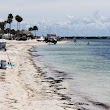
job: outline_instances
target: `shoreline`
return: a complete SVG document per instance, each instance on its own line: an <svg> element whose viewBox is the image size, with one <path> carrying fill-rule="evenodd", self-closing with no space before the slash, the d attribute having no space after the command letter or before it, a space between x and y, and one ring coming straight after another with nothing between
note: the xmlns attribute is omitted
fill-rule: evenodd
<svg viewBox="0 0 110 110"><path fill-rule="evenodd" d="M68 94L68 89L62 85L67 84L67 83L64 78L64 77L60 76L64 74L59 71L55 71L53 72L58 73L59 77L56 79L53 77L47 77L45 73L42 68L35 64L34 60L33 62L34 56L31 55L30 50L33 47L31 46L47 45L47 44L40 42L39 43L35 41L6 41L7 43L7 52L11 60L12 64L16 65L12 67L14 68L9 67L8 66L6 70L0 70L0 81L1 85L0 88L0 92L2 93L0 96L1 97L0 102L0 110L15 110L13 109L22 110L70 110L89 110L87 109L94 110L109 110L109 107L105 105L100 103L95 103L97 104L88 101L86 102L82 97L78 96L75 94L73 94L74 98L73 100L66 94L65 93L66 90ZM8 61L8 58L6 53L0 51L1 52L0 56L1 60L2 58ZM60 42L60 44L65 43L66 43L66 41L64 42Z"/></svg>
<svg viewBox="0 0 110 110"><path fill-rule="evenodd" d="M33 46L43 45L47 45L47 44L34 41L11 41L4 40L7 44L7 51L5 52L0 51L0 59L3 59L7 61L8 63L8 57L9 56L10 59L12 64L16 65L11 68L9 65L6 70L4 70L0 69L0 84L1 82L0 88L0 92L2 93L0 96L0 110L15 110L13 109L22 110L44 110L48 109L53 110L63 110L65 109L58 105L60 105L60 102L56 99L57 96L46 92L46 89L50 90L49 89L48 83L44 83L41 81L42 77L38 75L40 70L35 68L31 59L32 59L32 56L30 55L28 50ZM8 56L7 57L7 52L8 54ZM51 104L50 102L51 100Z"/></svg>
<svg viewBox="0 0 110 110"><path fill-rule="evenodd" d="M68 87L69 83L68 85L68 80L73 80L75 79L71 78L72 77L67 75L69 74L62 72L64 71L55 70L53 69L49 71L48 72L43 69L48 68L50 68L46 65L45 67L40 66L42 65L43 65L42 63L39 67L40 70L44 72L42 72L40 73L49 74L51 72L52 75L53 73L53 76L50 75L49 77L49 75L44 77L43 81L41 82L46 82L50 83L50 87L54 87L54 89L55 93L53 94L57 94L60 98L60 100L64 100L67 102L62 104L65 104L65 108L69 108L73 109L72 106L74 106L78 109L85 110L100 110L98 109L103 110L110 110L110 106L102 102L98 102L84 96L81 96L74 91L74 93L70 92L72 91L67 91L71 88ZM36 50L34 49L36 51L31 51L36 53L34 53L35 55L33 56L37 57L37 62L38 64L39 55L38 55ZM36 63L35 65L37 65ZM39 62L40 64L40 61ZM67 92L64 92L65 91Z"/></svg>

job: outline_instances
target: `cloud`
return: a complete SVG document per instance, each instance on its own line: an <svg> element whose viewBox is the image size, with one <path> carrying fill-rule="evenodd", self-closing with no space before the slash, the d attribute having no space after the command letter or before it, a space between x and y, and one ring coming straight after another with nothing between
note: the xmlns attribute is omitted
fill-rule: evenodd
<svg viewBox="0 0 110 110"><path fill-rule="evenodd" d="M0 18L0 22L4 21L2 20L4 19Z"/></svg>
<svg viewBox="0 0 110 110"><path fill-rule="evenodd" d="M57 32L62 35L74 35L89 36L104 36L108 35L109 37L110 33L110 19L109 17L99 16L101 15L97 12L98 13L92 13L94 14L90 17L77 18L73 16L68 16L67 20L64 22L59 22L57 28L58 28Z"/></svg>
<svg viewBox="0 0 110 110"><path fill-rule="evenodd" d="M0 10L1 16L3 16L5 18L7 14L12 13L15 15L18 14L22 16L29 22L34 21L32 22L37 21L45 19L44 18L49 20L52 21L56 21L63 20L64 22L64 17L67 15L72 15L80 17L85 16L86 16L91 13L95 10L97 10L97 9L101 11L101 13L108 15L109 13L110 8L109 3L110 5L110 0L27 0L2 0L0 3Z"/></svg>
<svg viewBox="0 0 110 110"><path fill-rule="evenodd" d="M67 16L65 20L65 21L56 22L54 23L46 19L43 20L38 22L34 22L30 23L25 21L25 19L22 23L21 21L21 29L27 29L31 26L37 25L39 30L38 30L37 34L40 35L45 35L49 33L51 33L63 36L67 35L70 36L109 36L110 34L110 17L102 16L100 15L98 11L97 11L93 13L93 15L82 17L81 18L70 15ZM16 29L16 22L15 20L12 24L12 27ZM4 20L2 19L0 19L0 20Z"/></svg>

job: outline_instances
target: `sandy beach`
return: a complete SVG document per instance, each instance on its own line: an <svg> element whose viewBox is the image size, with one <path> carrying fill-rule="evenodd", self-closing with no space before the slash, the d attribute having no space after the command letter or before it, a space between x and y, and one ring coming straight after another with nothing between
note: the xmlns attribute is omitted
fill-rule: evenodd
<svg viewBox="0 0 110 110"><path fill-rule="evenodd" d="M41 80L43 76L39 75L38 71L36 69L33 64L31 55L30 55L28 50L33 46L42 45L47 45L47 44L39 42L33 41L8 41L2 40L0 41L5 41L7 44L7 50L6 52L2 51L0 51L0 59L3 60L7 60L5 61L9 62L8 56L9 56L11 63L15 65L13 66L7 66L7 69L5 70L0 69L0 110L41 110L48 110L46 109L55 110L63 110L65 109L59 106L60 102L57 100L57 96L55 95L50 94L45 91L46 89L49 90L49 86L48 83L45 83L41 82Z"/></svg>
<svg viewBox="0 0 110 110"><path fill-rule="evenodd" d="M9 63L9 58L13 66L8 65L6 70L0 69L0 110L109 110L109 107L99 103L91 102L82 97L75 94L73 94L75 99L71 100L71 98L66 95L72 91L68 89L68 85L69 86L67 82L60 78L55 80L54 78L50 77L49 78L45 76L45 73L43 73L41 68L34 64L33 59L32 53L31 55L32 50L30 50L32 46L47 45L46 43L40 42L36 42L35 40L23 41L14 41L0 40L6 42L7 46L7 50L6 52L2 51L0 51L0 60L5 60ZM66 41L63 41L59 44L66 43ZM61 85L65 85L65 87L60 87ZM62 89L59 91L57 90Z"/></svg>

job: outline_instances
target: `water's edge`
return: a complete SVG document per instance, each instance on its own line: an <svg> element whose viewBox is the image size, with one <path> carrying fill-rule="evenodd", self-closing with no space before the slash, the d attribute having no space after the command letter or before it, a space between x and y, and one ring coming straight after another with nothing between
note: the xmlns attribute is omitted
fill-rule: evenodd
<svg viewBox="0 0 110 110"><path fill-rule="evenodd" d="M37 70L38 68L40 72L41 71L42 74L46 74L43 76L45 76L43 80L43 82L46 82L50 83L50 88L54 88L54 94L57 94L60 98L60 100L66 101L66 106L68 105L69 107L73 105L78 106L76 107L82 110L84 109L87 110L102 110L104 109L109 110L110 108L110 106L101 102L97 102L92 100L87 97L81 96L78 95L75 91L73 92L69 86L70 86L68 82L71 80L75 80L73 78L64 72L62 71L57 70L53 70L48 66L42 62L41 61L39 58L40 58L38 54L37 53L36 49L35 48L37 47L32 47L30 50L33 57L34 57L33 60L35 64L36 66L37 64Z"/></svg>

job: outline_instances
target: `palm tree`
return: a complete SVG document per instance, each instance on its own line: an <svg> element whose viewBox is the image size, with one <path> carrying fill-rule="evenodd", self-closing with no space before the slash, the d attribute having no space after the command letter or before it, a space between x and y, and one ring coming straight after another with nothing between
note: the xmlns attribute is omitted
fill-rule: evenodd
<svg viewBox="0 0 110 110"><path fill-rule="evenodd" d="M30 31L32 33L31 31L33 31L33 28L31 27L27 29L29 30L27 31ZM33 36L33 33L30 37L31 39L35 38Z"/></svg>
<svg viewBox="0 0 110 110"><path fill-rule="evenodd" d="M9 25L8 38L9 36L10 33L10 39L11 37L11 27L12 19L8 19L7 22Z"/></svg>
<svg viewBox="0 0 110 110"><path fill-rule="evenodd" d="M18 27L19 15L17 15L16 14L15 19L17 22L17 30L18 32Z"/></svg>
<svg viewBox="0 0 110 110"><path fill-rule="evenodd" d="M9 23L10 29L10 39L11 37L11 24L13 20L13 15L10 13L8 16L7 23Z"/></svg>
<svg viewBox="0 0 110 110"><path fill-rule="evenodd" d="M3 31L6 31L3 33L8 34L10 30L10 28L7 28Z"/></svg>
<svg viewBox="0 0 110 110"><path fill-rule="evenodd" d="M13 19L13 15L11 13L8 15L8 19L7 22L11 25Z"/></svg>
<svg viewBox="0 0 110 110"><path fill-rule="evenodd" d="M15 29L12 29L11 32L14 36L16 33Z"/></svg>
<svg viewBox="0 0 110 110"><path fill-rule="evenodd" d="M18 37L18 33L20 30L20 22L24 19L18 15L17 16L16 14L15 19L17 22L17 35Z"/></svg>
<svg viewBox="0 0 110 110"><path fill-rule="evenodd" d="M14 39L15 39L16 32L15 29L12 29L11 32L12 35L15 35L11 38Z"/></svg>
<svg viewBox="0 0 110 110"><path fill-rule="evenodd" d="M2 22L0 22L0 27L2 35L4 34L4 30L6 25L6 21Z"/></svg>
<svg viewBox="0 0 110 110"><path fill-rule="evenodd" d="M27 30L31 32L33 29L32 27L31 27Z"/></svg>
<svg viewBox="0 0 110 110"><path fill-rule="evenodd" d="M17 15L16 14L15 19L17 22L17 30L20 30L20 22L24 21L23 20L23 18L21 16Z"/></svg>
<svg viewBox="0 0 110 110"><path fill-rule="evenodd" d="M33 26L33 30L35 31L35 37L36 35L36 31L38 31L38 27L37 26Z"/></svg>

